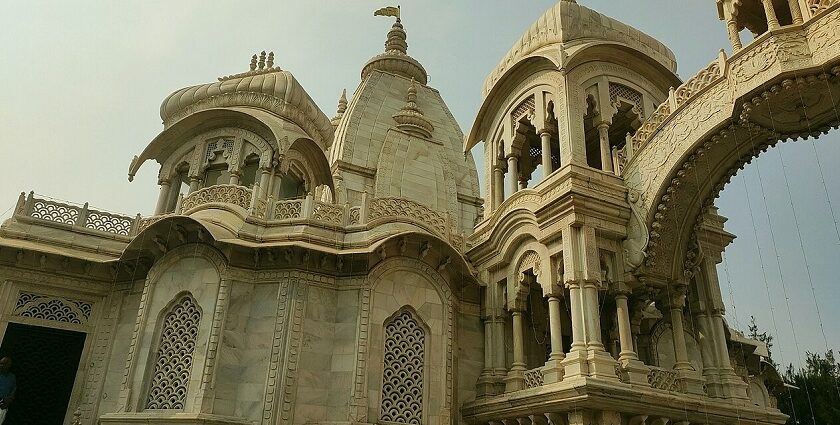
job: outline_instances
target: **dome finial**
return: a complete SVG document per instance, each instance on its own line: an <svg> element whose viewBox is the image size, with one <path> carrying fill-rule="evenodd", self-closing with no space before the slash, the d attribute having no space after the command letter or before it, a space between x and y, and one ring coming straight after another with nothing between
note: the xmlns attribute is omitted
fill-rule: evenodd
<svg viewBox="0 0 840 425"><path fill-rule="evenodd" d="M385 46L385 52L396 52L406 54L407 50L406 33L401 23L400 14L400 6L394 7L391 6L382 8L374 12L374 16L391 16L396 17L396 20L388 34Z"/></svg>
<svg viewBox="0 0 840 425"><path fill-rule="evenodd" d="M430 138L434 128L432 124L424 115L422 111L416 103L417 97L417 89L415 80L412 77L407 93L405 106L392 117L398 123L397 127L406 132L421 137Z"/></svg>
<svg viewBox="0 0 840 425"><path fill-rule="evenodd" d="M331 122L334 127L337 127L339 123L347 109L348 103L346 95L346 89L344 89L338 102L338 106L336 115L331 119Z"/></svg>

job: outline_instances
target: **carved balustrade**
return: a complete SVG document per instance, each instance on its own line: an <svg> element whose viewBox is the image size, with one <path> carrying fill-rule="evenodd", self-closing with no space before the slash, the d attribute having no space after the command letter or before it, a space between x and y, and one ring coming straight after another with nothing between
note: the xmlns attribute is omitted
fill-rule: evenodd
<svg viewBox="0 0 840 425"><path fill-rule="evenodd" d="M21 193L14 211L15 217L27 217L43 223L49 223L61 226L68 226L75 229L87 229L122 236L129 236L135 233L138 224L139 216L135 217L126 216L90 208L88 204L76 205L48 199L36 198L33 191L26 196Z"/></svg>
<svg viewBox="0 0 840 425"><path fill-rule="evenodd" d="M531 369L524 372L525 384L525 389L539 387L544 384L544 378L542 372L542 366L537 368Z"/></svg>
<svg viewBox="0 0 840 425"><path fill-rule="evenodd" d="M182 198L174 212L146 217L137 216L131 217L88 208L87 204L79 206L35 197L33 192L27 197L22 193L14 211L15 217L26 217L49 225L68 226L75 229L80 228L109 233L129 238L138 234L160 220L179 215L188 215L202 208L224 204L236 206L242 218L254 219L258 222L277 225L286 222L309 222L335 227L357 226L393 222L402 222L417 225L450 241L456 249L463 251L466 243L464 235L458 231L451 229L448 214L438 212L414 201L398 198L375 198L365 201L362 206L339 205L315 200L312 195L297 199L288 199L275 201L255 198L252 190L246 187L233 185L217 185L200 189Z"/></svg>
<svg viewBox="0 0 840 425"><path fill-rule="evenodd" d="M683 392L679 374L676 370L660 368L651 366L648 375L648 381L652 388L674 392Z"/></svg>
<svg viewBox="0 0 840 425"><path fill-rule="evenodd" d="M808 0L807 2L809 13L810 11L811 16L818 14L821 12L826 10L832 6L836 4L840 3L840 0Z"/></svg>

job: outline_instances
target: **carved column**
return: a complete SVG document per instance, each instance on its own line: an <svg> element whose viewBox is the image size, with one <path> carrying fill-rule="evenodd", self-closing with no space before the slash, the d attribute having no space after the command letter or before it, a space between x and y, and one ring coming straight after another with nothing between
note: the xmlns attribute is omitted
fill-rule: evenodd
<svg viewBox="0 0 840 425"><path fill-rule="evenodd" d="M549 319L551 350L549 357L542 372L544 383L549 383L561 381L563 377L563 368L561 363L565 358L562 343L562 322L561 307L562 305L561 292L559 288L552 288L555 290L547 296L548 300Z"/></svg>
<svg viewBox="0 0 840 425"><path fill-rule="evenodd" d="M731 9L732 6L728 3L724 3L724 14L726 22L727 28L728 36L733 48L733 53L739 51L743 47L738 29L738 25L735 17Z"/></svg>
<svg viewBox="0 0 840 425"><path fill-rule="evenodd" d="M570 306L572 335L572 342L570 351L562 363L564 371L564 379L588 375L588 367L586 361L586 341L584 319L584 308L581 287L583 275L578 252L580 228L565 226L562 231L563 255L563 283L568 290L568 297Z"/></svg>
<svg viewBox="0 0 840 425"><path fill-rule="evenodd" d="M551 149L551 133L549 129L547 128L540 130L539 134L541 139L542 161L543 171L544 178L553 172L552 166Z"/></svg>
<svg viewBox="0 0 840 425"><path fill-rule="evenodd" d="M609 136L608 132L609 128L609 123L603 122L597 125L599 136L601 163L601 170L613 173L612 158L609 143Z"/></svg>
<svg viewBox="0 0 840 425"><path fill-rule="evenodd" d="M765 12L767 18L768 28L770 30L779 29L780 25L775 12L773 5L773 0L762 0L762 2Z"/></svg>
<svg viewBox="0 0 840 425"><path fill-rule="evenodd" d="M715 340L714 344L718 352L719 366L719 377L724 390L727 396L742 399L749 399L747 392L747 384L737 376L731 364L725 333L725 326L722 314L723 312L719 309L713 309L711 315L712 329Z"/></svg>
<svg viewBox="0 0 840 425"><path fill-rule="evenodd" d="M503 161L503 159L498 159L493 168L493 188L492 190L494 203L493 207L496 208L504 202L505 191L504 184L504 175L505 171Z"/></svg>
<svg viewBox="0 0 840 425"><path fill-rule="evenodd" d="M199 189L200 189L201 182L201 178L197 176L190 176L190 183L189 192L191 193Z"/></svg>
<svg viewBox="0 0 840 425"><path fill-rule="evenodd" d="M680 370L693 370L689 360L685 338L683 322L683 309L685 305L686 289L686 285L679 285L672 289L672 294L669 307L670 311L675 357L676 361L673 369Z"/></svg>
<svg viewBox="0 0 840 425"><path fill-rule="evenodd" d="M155 210L155 215L157 215L165 213L170 195L171 184L169 180L159 180L160 189L159 196L157 202Z"/></svg>
<svg viewBox="0 0 840 425"><path fill-rule="evenodd" d="M633 335L631 325L628 302L628 297L629 291L622 285L616 293L615 297L616 305L616 312L621 350L619 354L619 360L623 376L628 382L643 384L647 382L647 375L649 370L639 359L634 347Z"/></svg>
<svg viewBox="0 0 840 425"><path fill-rule="evenodd" d="M266 167L267 168L260 168L260 176L259 187L261 191L259 198L264 200L268 198L271 189L270 186L272 186L271 169Z"/></svg>
<svg viewBox="0 0 840 425"><path fill-rule="evenodd" d="M513 361L512 366L505 379L506 387L506 392L516 391L525 388L524 373L526 369L523 333L524 335L523 310L515 306L510 312L512 319L513 347Z"/></svg>
<svg viewBox="0 0 840 425"><path fill-rule="evenodd" d="M518 164L519 158L513 154L507 155L508 166L508 170L510 186L511 196L519 190L518 179L519 181L519 171Z"/></svg>
<svg viewBox="0 0 840 425"><path fill-rule="evenodd" d="M231 170L229 171L230 175L229 182L230 185L239 185L240 179L240 175L241 171L238 169L234 169L236 170Z"/></svg>
<svg viewBox="0 0 840 425"><path fill-rule="evenodd" d="M798 0L788 0L789 7L791 12L792 20L793 24L801 24L804 22L802 12L800 8Z"/></svg>

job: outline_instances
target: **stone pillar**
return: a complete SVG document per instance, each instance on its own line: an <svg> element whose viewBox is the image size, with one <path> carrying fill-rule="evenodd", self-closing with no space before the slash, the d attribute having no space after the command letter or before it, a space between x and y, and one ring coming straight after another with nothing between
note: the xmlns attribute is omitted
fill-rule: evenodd
<svg viewBox="0 0 840 425"><path fill-rule="evenodd" d="M583 274L579 259L580 228L567 226L562 229L563 255L563 270L562 277L564 286L568 289L568 297L570 305L572 336L571 350L562 362L562 367L564 371L564 380L588 375L588 366L586 360L586 341L584 319L584 307L581 288L581 283L583 279Z"/></svg>
<svg viewBox="0 0 840 425"><path fill-rule="evenodd" d="M493 356L494 352L493 335L493 319L489 314L485 313L482 318L484 325L484 367L477 381L476 387L477 397L485 397L495 394L493 378Z"/></svg>
<svg viewBox="0 0 840 425"><path fill-rule="evenodd" d="M506 361L506 355L507 355L504 343L505 339L505 322L503 312L500 311L500 315L494 318L493 325L493 332L494 338L493 342L494 354L494 359L493 371L495 379L496 389L496 394L504 392L505 388L504 378L507 376Z"/></svg>
<svg viewBox="0 0 840 425"><path fill-rule="evenodd" d="M649 370L639 359L634 347L633 335L631 325L628 302L628 297L629 291L622 288L615 294L616 308L616 312L621 350L619 354L619 362L621 365L621 372L623 377L627 382L641 384L646 384Z"/></svg>
<svg viewBox="0 0 840 425"><path fill-rule="evenodd" d="M512 195L519 190L518 179L519 181L518 157L512 154L507 156L508 166L508 170L511 194Z"/></svg>
<svg viewBox="0 0 840 425"><path fill-rule="evenodd" d="M523 312L522 309L516 308L511 310L513 341L513 361L512 366L505 379L506 387L506 392L517 391L525 388L524 372L526 371L525 355L524 350L524 325L522 316Z"/></svg>
<svg viewBox="0 0 840 425"><path fill-rule="evenodd" d="M747 385L735 372L730 360L725 333L725 325L723 319L721 310L716 309L712 311L711 319L715 342L714 344L718 352L719 366L719 377L724 393L729 397L748 400Z"/></svg>
<svg viewBox="0 0 840 425"><path fill-rule="evenodd" d="M565 358L562 343L562 327L561 310L562 300L560 297L559 287L556 292L548 295L549 322L550 332L551 350L548 361L542 371L544 383L560 382L563 377L563 368L561 363Z"/></svg>
<svg viewBox="0 0 840 425"><path fill-rule="evenodd" d="M498 160L493 169L493 191L492 191L494 203L493 207L496 208L503 203L505 198L504 175L505 170L503 164L502 165L503 160Z"/></svg>
<svg viewBox="0 0 840 425"><path fill-rule="evenodd" d="M229 182L230 185L239 185L240 179L240 170L236 169L238 170L234 170L230 171L230 175Z"/></svg>
<svg viewBox="0 0 840 425"><path fill-rule="evenodd" d="M271 173L271 169L267 168L260 168L260 176L259 187L262 193L259 194L259 198L264 200L267 199L270 193L270 188L272 185Z"/></svg>
<svg viewBox="0 0 840 425"><path fill-rule="evenodd" d="M773 5L773 0L762 0L763 5L767 19L768 27L769 30L773 30L778 29L780 25L775 12Z"/></svg>
<svg viewBox="0 0 840 425"><path fill-rule="evenodd" d="M686 289L686 285L681 285L671 289L673 293L671 297L669 309L670 309L671 323L675 356L676 362L673 369L680 370L693 370L689 360L685 338L683 322L683 309L685 305Z"/></svg>
<svg viewBox="0 0 840 425"><path fill-rule="evenodd" d="M189 192L191 193L199 189L201 184L201 179L197 176L190 176L190 183Z"/></svg>
<svg viewBox="0 0 840 425"><path fill-rule="evenodd" d="M170 180L159 180L160 189L159 196L157 202L155 210L155 215L157 215L165 213L168 203L170 193L171 185Z"/></svg>
<svg viewBox="0 0 840 425"><path fill-rule="evenodd" d="M731 10L730 11L731 6L727 4L724 4L724 12L727 28L728 36L733 48L733 53L739 51L743 46L740 38L740 34L738 28L737 22L735 17Z"/></svg>
<svg viewBox="0 0 840 425"><path fill-rule="evenodd" d="M694 323L696 323L699 333L698 338L698 343L700 347L703 364L703 368L702 373L706 381L709 396L716 397L723 397L724 393L720 387L718 380L718 365L720 361L715 346L714 332L712 330L710 319L704 310L696 312L694 316ZM692 310L696 311L693 305Z"/></svg>
<svg viewBox="0 0 840 425"><path fill-rule="evenodd" d="M792 20L793 24L801 24L804 22L802 12L800 8L798 0L788 0L789 7L791 12Z"/></svg>
<svg viewBox="0 0 840 425"><path fill-rule="evenodd" d="M540 130L539 134L541 139L542 161L543 170L544 178L553 172L551 154L551 132L548 128Z"/></svg>
<svg viewBox="0 0 840 425"><path fill-rule="evenodd" d="M613 172L612 157L609 145L609 136L608 132L609 128L609 123L603 122L597 125L599 136L600 146L601 168L604 171L612 173Z"/></svg>

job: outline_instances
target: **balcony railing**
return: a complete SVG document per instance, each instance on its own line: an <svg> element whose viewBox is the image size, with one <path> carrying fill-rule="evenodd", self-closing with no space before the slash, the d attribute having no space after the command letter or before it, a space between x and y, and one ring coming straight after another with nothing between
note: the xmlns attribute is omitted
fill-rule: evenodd
<svg viewBox="0 0 840 425"><path fill-rule="evenodd" d="M246 187L233 185L218 185L200 189L179 198L174 212L147 217L121 215L91 208L87 204L77 205L36 197L32 191L27 196L22 192L14 211L15 216L38 221L45 225L115 235L129 239L138 234L156 222L168 217L179 215L188 215L205 209L222 208L238 214L244 219L268 226L305 223L344 229L390 222L401 222L415 225L451 242L459 251L464 249L464 235L453 229L448 214L438 212L411 200L398 198L371 198L363 196L362 205L353 207L318 201L311 195L296 199L275 200L258 198L253 190Z"/></svg>
<svg viewBox="0 0 840 425"><path fill-rule="evenodd" d="M54 223L59 226L74 229L83 229L90 231L101 232L128 237L136 233L140 215L133 217L108 212L92 208L86 203L82 205L75 205L48 199L36 198L33 191L27 195L21 193L15 208L15 215L29 217L33 219Z"/></svg>
<svg viewBox="0 0 840 425"><path fill-rule="evenodd" d="M537 368L531 369L524 372L525 384L525 388L533 388L542 386L544 383L544 378L542 372L542 366Z"/></svg>

